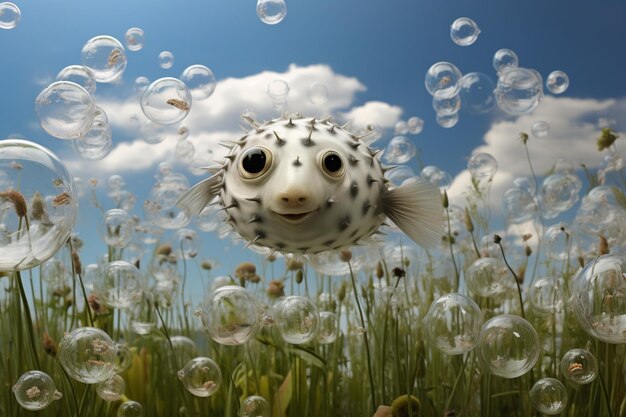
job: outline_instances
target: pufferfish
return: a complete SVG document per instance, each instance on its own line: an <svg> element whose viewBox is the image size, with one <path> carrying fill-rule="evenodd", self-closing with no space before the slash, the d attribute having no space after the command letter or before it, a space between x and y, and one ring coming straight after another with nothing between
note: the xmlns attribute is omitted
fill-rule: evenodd
<svg viewBox="0 0 626 417"><path fill-rule="evenodd" d="M224 144L230 149L223 164L212 169L213 175L190 188L178 201L177 205L192 214L199 214L212 200L221 205L230 226L251 245L256 245L287 253L313 254L360 244L378 232L387 218L413 240L423 246L432 246L441 239L443 207L439 188L419 177L395 188L384 176L385 169L380 162L380 151L374 151L359 137L328 119L305 118L297 115L291 117L285 116L260 124L251 119L247 120L254 128L237 141Z"/></svg>

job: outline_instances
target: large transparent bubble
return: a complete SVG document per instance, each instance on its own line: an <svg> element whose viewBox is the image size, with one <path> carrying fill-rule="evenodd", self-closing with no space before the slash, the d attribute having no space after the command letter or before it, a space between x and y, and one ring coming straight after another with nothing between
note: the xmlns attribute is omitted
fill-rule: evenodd
<svg viewBox="0 0 626 417"><path fill-rule="evenodd" d="M475 114L483 114L488 112L493 109L496 103L494 92L496 85L490 76L479 72L471 72L466 74L461 78L459 95L461 99L461 106L463 110Z"/></svg>
<svg viewBox="0 0 626 417"><path fill-rule="evenodd" d="M204 329L208 332L212 339L218 343L231 346L244 344L254 337L260 326L259 306L254 296L245 289L238 286L228 285L219 288L205 300L200 310L200 315Z"/></svg>
<svg viewBox="0 0 626 417"><path fill-rule="evenodd" d="M477 343L482 323L482 314L477 304L470 298L461 294L453 293L442 296L432 303L423 321L423 326L427 340L444 354L455 355L466 353L473 349Z"/></svg>
<svg viewBox="0 0 626 417"><path fill-rule="evenodd" d="M64 336L58 346L58 354L57 358L69 376L78 381L87 384L94 384L105 381L112 377L115 373L115 368L117 361L117 352L116 345L112 339L102 330L91 327L82 327L74 330Z"/></svg>
<svg viewBox="0 0 626 417"><path fill-rule="evenodd" d="M519 316L504 314L493 317L482 325L477 348L479 358L487 370L493 374L505 378L516 378L530 371L538 360L541 349L537 332L529 322Z"/></svg>
<svg viewBox="0 0 626 417"><path fill-rule="evenodd" d="M170 51L164 50L166 51L161 51L158 56L158 58L159 66L163 69L168 69L172 67L174 63L174 56L172 52Z"/></svg>
<svg viewBox="0 0 626 417"><path fill-rule="evenodd" d="M101 382L96 385L96 391L97 395L105 401L112 402L120 400L123 396L126 388L126 384L123 378L116 374L110 378L105 381Z"/></svg>
<svg viewBox="0 0 626 417"><path fill-rule="evenodd" d="M35 143L23 140L2 140L0 147L0 271L11 271L27 269L37 266L51 257L66 243L72 232L76 219L78 204L73 179L61 161L47 149Z"/></svg>
<svg viewBox="0 0 626 417"><path fill-rule="evenodd" d="M256 7L256 12L259 19L264 23L270 25L274 25L280 23L285 17L287 12L287 8L286 4L284 0L258 0Z"/></svg>
<svg viewBox="0 0 626 417"><path fill-rule="evenodd" d="M450 37L454 43L460 46L468 46L473 44L477 39L481 31L476 23L471 19L467 17L462 17L455 20L452 24L450 30Z"/></svg>
<svg viewBox="0 0 626 417"><path fill-rule="evenodd" d="M36 411L44 409L54 401L59 399L63 396L56 388L55 383L49 375L41 371L34 370L26 372L20 376L17 382L13 385L12 390L18 403L24 408L28 410Z"/></svg>
<svg viewBox="0 0 626 417"><path fill-rule="evenodd" d="M203 65L191 65L185 69L181 75L180 79L189 89L194 101L198 101L205 100L213 94L217 84L215 76L210 68Z"/></svg>
<svg viewBox="0 0 626 417"><path fill-rule="evenodd" d="M142 94L140 102L144 115L153 122L162 125L169 125L177 123L183 120L188 114L191 108L192 102L192 96L188 87L181 81L176 78L166 77L158 79L150 84Z"/></svg>
<svg viewBox="0 0 626 417"><path fill-rule="evenodd" d="M523 223L533 218L537 212L537 206L534 198L527 190L515 187L506 191L503 199L505 216L508 222L514 224L518 224Z"/></svg>
<svg viewBox="0 0 626 417"><path fill-rule="evenodd" d="M144 31L141 28L133 27L127 30L125 34L126 47L130 51L138 51L142 49L144 45L145 39Z"/></svg>
<svg viewBox="0 0 626 417"><path fill-rule="evenodd" d="M110 125L106 122L94 120L92 126L84 133L72 142L76 152L81 158L89 160L100 160L106 157L113 149L112 134Z"/></svg>
<svg viewBox="0 0 626 417"><path fill-rule="evenodd" d="M14 3L10 2L4 2L0 4L0 29L4 29L6 30L15 28L19 22L21 17L21 11Z"/></svg>
<svg viewBox="0 0 626 417"><path fill-rule="evenodd" d="M35 110L41 127L50 135L60 139L74 139L79 137L91 128L96 107L93 98L84 88L77 84L69 81L58 81L51 84L39 93L35 101Z"/></svg>
<svg viewBox="0 0 626 417"><path fill-rule="evenodd" d="M568 75L564 72L559 70L551 71L546 80L546 87L551 93L556 95L561 94L566 91L569 86L569 79Z"/></svg>
<svg viewBox="0 0 626 417"><path fill-rule="evenodd" d="M89 94L93 95L96 90L96 82L94 74L88 67L80 65L70 65L61 70L56 77L56 81L67 81L76 83L85 89Z"/></svg>
<svg viewBox="0 0 626 417"><path fill-rule="evenodd" d="M496 159L490 153L474 153L469 160L467 166L472 178L480 184L486 184L490 182L497 171L498 167Z"/></svg>
<svg viewBox="0 0 626 417"><path fill-rule="evenodd" d="M493 67L499 74L511 69L518 67L519 61L517 54L513 51L509 49L500 49L494 54L493 61Z"/></svg>
<svg viewBox="0 0 626 417"><path fill-rule="evenodd" d="M152 330L156 328L158 319L155 307L155 300L153 294L149 291L143 290L137 298L127 309L127 318L130 330L139 335L148 335Z"/></svg>
<svg viewBox="0 0 626 417"><path fill-rule="evenodd" d="M144 413L143 412L143 406L139 402L131 400L127 400L122 403L119 407L117 413L117 417L143 417Z"/></svg>
<svg viewBox="0 0 626 417"><path fill-rule="evenodd" d="M425 78L425 85L428 92L433 96L439 98L449 98L455 96L459 92L461 85L460 81L462 77L460 70L455 65L448 62L438 62L430 67Z"/></svg>
<svg viewBox="0 0 626 417"><path fill-rule="evenodd" d="M545 415L556 415L561 413L567 405L567 391L563 383L556 379L552 378L543 378L535 382L529 393L531 402L536 410Z"/></svg>
<svg viewBox="0 0 626 417"><path fill-rule="evenodd" d="M579 324L586 333L595 338L608 343L626 343L626 256L622 254L610 254L601 256L590 262L580 271L576 275L571 290L572 296L570 301Z"/></svg>
<svg viewBox="0 0 626 417"><path fill-rule="evenodd" d="M207 357L196 357L187 363L183 369L179 370L177 374L186 389L192 394L199 397L208 397L216 393L220 386L222 381L222 374L220 368L215 361Z"/></svg>
<svg viewBox="0 0 626 417"><path fill-rule="evenodd" d="M271 413L271 408L267 400L262 397L257 395L253 395L246 398L242 401L241 406L240 417L270 417Z"/></svg>
<svg viewBox="0 0 626 417"><path fill-rule="evenodd" d="M383 158L387 163L394 164L400 164L408 162L412 158L414 157L417 151L413 142L405 136L395 136L388 144L383 154Z"/></svg>
<svg viewBox="0 0 626 417"><path fill-rule="evenodd" d="M596 357L592 353L584 349L576 348L570 350L564 354L560 364L560 370L567 380L575 384L581 385L588 384L595 380L598 375L598 365Z"/></svg>
<svg viewBox="0 0 626 417"><path fill-rule="evenodd" d="M128 244L133 236L135 223L129 213L121 209L111 209L104 213L99 223L98 228L99 233L104 242L109 246L117 248L123 248Z"/></svg>
<svg viewBox="0 0 626 417"><path fill-rule="evenodd" d="M555 218L557 214L572 208L579 198L579 193L582 187L582 181L576 175L558 172L545 178L540 191L540 196L543 209L553 213ZM544 214L544 218L549 218Z"/></svg>
<svg viewBox="0 0 626 417"><path fill-rule="evenodd" d="M162 181L155 183L148 197L144 204L144 215L147 220L164 229L177 229L188 224L190 220L190 216L186 211L179 208L176 203L183 193L189 189L189 184L187 178L180 174L173 173L166 176Z"/></svg>
<svg viewBox="0 0 626 417"><path fill-rule="evenodd" d="M448 114L443 114L437 113L436 116L436 120L437 124L443 128L451 128L455 126L458 122L459 120L459 113L457 112L458 113Z"/></svg>
<svg viewBox="0 0 626 417"><path fill-rule="evenodd" d="M147 284L145 276L131 263L124 261L114 261L101 265L98 272L97 280L94 284L94 290L98 294L101 301L106 305L113 308L128 308L134 303L141 300L141 295Z"/></svg>
<svg viewBox="0 0 626 417"><path fill-rule="evenodd" d="M504 71L499 77L495 93L498 106L505 112L511 115L517 116L530 113L538 106L543 96L542 78L533 70L518 67Z"/></svg>
<svg viewBox="0 0 626 417"><path fill-rule="evenodd" d="M293 344L304 344L309 342L314 339L318 331L319 325L319 314L316 305L308 298L301 296L288 296L280 300L274 305L273 310L276 328L285 342Z"/></svg>
<svg viewBox="0 0 626 417"><path fill-rule="evenodd" d="M466 285L471 292L482 297L492 297L502 293L509 287L513 279L512 275L509 278L509 272L502 260L490 257L483 257L474 261L467 270L465 274Z"/></svg>
<svg viewBox="0 0 626 417"><path fill-rule="evenodd" d="M530 284L528 298L531 305L535 310L541 313L552 313L561 311L564 305L564 300L565 296L564 289L564 279L551 276L537 278Z"/></svg>
<svg viewBox="0 0 626 417"><path fill-rule="evenodd" d="M458 93L456 95L449 97L443 98L434 96L432 102L433 107L437 114L441 116L449 116L455 114L460 110L461 106L461 99ZM408 126L407 131L408 133Z"/></svg>
<svg viewBox="0 0 626 417"><path fill-rule="evenodd" d="M108 83L116 81L121 78L128 62L123 45L116 39L110 36L105 35L101 35L88 40L83 47L81 51L81 61L83 65L91 69L97 82L104 83Z"/></svg>

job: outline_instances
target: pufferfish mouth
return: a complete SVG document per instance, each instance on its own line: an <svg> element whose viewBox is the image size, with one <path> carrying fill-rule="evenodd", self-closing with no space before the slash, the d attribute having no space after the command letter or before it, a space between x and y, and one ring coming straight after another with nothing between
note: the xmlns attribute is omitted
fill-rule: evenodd
<svg viewBox="0 0 626 417"><path fill-rule="evenodd" d="M297 224L301 223L305 221L318 211L318 208L314 209L315 210L305 212L295 213L280 213L273 211L274 214L282 220L292 224Z"/></svg>

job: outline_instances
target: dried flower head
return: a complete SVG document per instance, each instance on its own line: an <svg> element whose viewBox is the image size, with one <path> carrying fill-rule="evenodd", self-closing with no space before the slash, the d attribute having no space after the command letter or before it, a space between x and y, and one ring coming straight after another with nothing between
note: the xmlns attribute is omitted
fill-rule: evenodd
<svg viewBox="0 0 626 417"><path fill-rule="evenodd" d="M45 202L41 193L35 192L32 199L31 204L31 219L39 221L43 221L47 220L47 215L45 207Z"/></svg>
<svg viewBox="0 0 626 417"><path fill-rule="evenodd" d="M392 273L393 276L399 278L404 278L406 275L406 271L402 268L398 267L394 267L396 268L393 268Z"/></svg>
<svg viewBox="0 0 626 417"><path fill-rule="evenodd" d="M303 270L301 269L297 271L296 272L295 280L297 284L303 283L302 282L304 278L303 274Z"/></svg>
<svg viewBox="0 0 626 417"><path fill-rule="evenodd" d="M615 134L613 130L609 128L602 128L600 137L597 138L597 144L598 152L608 148L613 145L616 140L619 136Z"/></svg>
<svg viewBox="0 0 626 417"><path fill-rule="evenodd" d="M179 99L167 99L166 103L183 111L189 111L190 109L189 105L186 101Z"/></svg>
<svg viewBox="0 0 626 417"><path fill-rule="evenodd" d="M168 256L172 253L172 248L169 244L165 244L160 246L155 250L156 255L165 256L167 257Z"/></svg>
<svg viewBox="0 0 626 417"><path fill-rule="evenodd" d="M304 264L302 260L297 257L293 256L289 258L288 257L286 264L286 266L287 270L292 271L298 270L303 268Z"/></svg>
<svg viewBox="0 0 626 417"><path fill-rule="evenodd" d="M82 262L81 264L80 258L77 251L73 250L71 254L72 264L74 269L74 273L80 275L82 274Z"/></svg>
<svg viewBox="0 0 626 417"><path fill-rule="evenodd" d="M43 343L42 341L44 352L54 358L57 354L57 345L53 338L51 337L47 331L43 333Z"/></svg>
<svg viewBox="0 0 626 417"><path fill-rule="evenodd" d="M601 235L599 235L598 251L598 255L605 255L609 253L609 245L607 240L605 236Z"/></svg>
<svg viewBox="0 0 626 417"><path fill-rule="evenodd" d="M466 206L464 212L464 220L465 226L468 232L473 233L474 231L474 225L470 215L469 210Z"/></svg>
<svg viewBox="0 0 626 417"><path fill-rule="evenodd" d="M384 276L384 271L383 266L381 261L379 261L376 265L375 273L377 278L381 280Z"/></svg>
<svg viewBox="0 0 626 417"><path fill-rule="evenodd" d="M246 280L250 277L256 274L256 267L253 263L249 262L244 262L240 264L236 267L235 274L237 278Z"/></svg>
<svg viewBox="0 0 626 417"><path fill-rule="evenodd" d="M273 280L269 282L269 283L266 291L268 296L273 298L277 298L283 296L284 296L284 284L282 281L278 280Z"/></svg>
<svg viewBox="0 0 626 417"><path fill-rule="evenodd" d="M213 269L213 263L210 261L206 260L201 262L201 268L205 270L209 270L209 271Z"/></svg>
<svg viewBox="0 0 626 417"><path fill-rule="evenodd" d="M9 191L0 192L0 198L9 202L14 205L15 210L16 214L19 218L24 218L27 214L27 206L26 201L23 195L19 192L15 190L7 190Z"/></svg>
<svg viewBox="0 0 626 417"><path fill-rule="evenodd" d="M71 203L72 199L71 195L67 192L63 192L53 198L52 205L53 207L57 207L67 205Z"/></svg>
<svg viewBox="0 0 626 417"><path fill-rule="evenodd" d="M93 294L91 294L88 298L88 302L90 307L96 315L105 315L109 313L109 310L107 306L101 303L97 295Z"/></svg>
<svg viewBox="0 0 626 417"><path fill-rule="evenodd" d="M519 135L519 139L525 146L529 138L529 135L526 133L522 132L521 131Z"/></svg>

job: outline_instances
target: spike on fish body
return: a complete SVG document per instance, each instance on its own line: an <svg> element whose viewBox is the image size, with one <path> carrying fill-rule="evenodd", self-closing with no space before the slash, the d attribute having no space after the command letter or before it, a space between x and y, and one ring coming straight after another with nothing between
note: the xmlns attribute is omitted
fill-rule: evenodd
<svg viewBox="0 0 626 417"><path fill-rule="evenodd" d="M388 218L417 243L427 246L435 245L441 238L442 213L441 198L438 188L419 178L395 188L384 180L384 170L379 160L379 155L362 142L356 148L354 135L345 128L327 121L293 116L264 122L262 131L253 130L231 148L222 169L194 186L178 200L178 205L196 215L218 195L229 222L233 229L249 242L283 252L300 253L314 253L351 246L373 235ZM357 163L362 160L371 160L371 163Z"/></svg>

